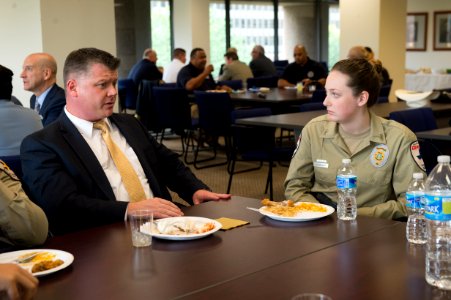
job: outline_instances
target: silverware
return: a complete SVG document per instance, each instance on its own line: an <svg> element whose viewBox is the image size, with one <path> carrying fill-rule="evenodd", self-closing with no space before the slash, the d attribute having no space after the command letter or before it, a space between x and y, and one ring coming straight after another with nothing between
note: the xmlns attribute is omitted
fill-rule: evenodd
<svg viewBox="0 0 451 300"><path fill-rule="evenodd" d="M251 207L245 207L248 209L253 211L260 212L259 209Z"/></svg>
<svg viewBox="0 0 451 300"><path fill-rule="evenodd" d="M33 252L26 256L18 258L12 261L19 264L27 263L29 262L39 254L42 252Z"/></svg>

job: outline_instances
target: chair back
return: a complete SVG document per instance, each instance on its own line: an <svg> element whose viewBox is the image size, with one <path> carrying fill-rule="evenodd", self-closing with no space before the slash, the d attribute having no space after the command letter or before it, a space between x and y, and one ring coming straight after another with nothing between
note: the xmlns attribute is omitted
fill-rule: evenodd
<svg viewBox="0 0 451 300"><path fill-rule="evenodd" d="M232 103L228 93L218 93L199 91L194 92L196 102L198 106L199 115L198 126L207 134L213 136L230 136Z"/></svg>
<svg viewBox="0 0 451 300"><path fill-rule="evenodd" d="M0 156L0 160L4 161L9 168L15 173L17 177L22 178L23 174L22 170L21 163L20 155L14 155L10 156Z"/></svg>
<svg viewBox="0 0 451 300"><path fill-rule="evenodd" d="M177 83L163 83L159 85L162 87L166 87L175 88L177 87Z"/></svg>
<svg viewBox="0 0 451 300"><path fill-rule="evenodd" d="M131 79L119 79L118 82L118 93L120 110L132 109L136 109L137 95L138 88L136 86L133 80Z"/></svg>
<svg viewBox="0 0 451 300"><path fill-rule="evenodd" d="M281 76L283 73L285 69L288 65L289 64L288 60L275 60L274 63L276 70L277 75Z"/></svg>
<svg viewBox="0 0 451 300"><path fill-rule="evenodd" d="M311 102L319 103L323 103L326 97L326 90L323 88L319 88L321 89L316 89L312 94Z"/></svg>
<svg viewBox="0 0 451 300"><path fill-rule="evenodd" d="M222 81L218 81L218 85L221 86L225 85L233 89L234 90L239 90L243 88L243 84L242 80L224 80Z"/></svg>
<svg viewBox="0 0 451 300"><path fill-rule="evenodd" d="M153 88L159 85L158 81L142 80L139 87L139 91L137 99L136 109L136 113L139 119L143 124L149 131L159 131L162 129L156 126L156 121L158 117L156 110L155 102L153 98Z"/></svg>
<svg viewBox="0 0 451 300"><path fill-rule="evenodd" d="M156 114L156 121L155 123L156 127L161 129L170 128L177 130L187 129L191 127L191 112L187 92L184 88L158 87L153 87L153 100L155 104Z"/></svg>
<svg viewBox="0 0 451 300"><path fill-rule="evenodd" d="M405 125L414 132L430 130L437 129L437 124L431 108L427 107L421 107L423 108L418 108L392 112L389 114L389 118Z"/></svg>
<svg viewBox="0 0 451 300"><path fill-rule="evenodd" d="M380 90L378 98L377 103L385 103L389 101L389 96L391 89L393 80L391 79L389 79L389 83L382 86Z"/></svg>
<svg viewBox="0 0 451 300"><path fill-rule="evenodd" d="M247 86L248 88L261 87L265 87L272 88L277 87L277 83L279 78L279 76L263 76L265 77L248 78L247 81Z"/></svg>

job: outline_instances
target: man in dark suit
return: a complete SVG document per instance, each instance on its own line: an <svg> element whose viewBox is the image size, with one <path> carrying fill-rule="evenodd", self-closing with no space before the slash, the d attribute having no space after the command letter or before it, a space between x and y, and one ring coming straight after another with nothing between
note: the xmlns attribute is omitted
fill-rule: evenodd
<svg viewBox="0 0 451 300"><path fill-rule="evenodd" d="M33 53L25 58L21 75L25 90L33 92L33 95L30 100L30 107L38 112L41 116L43 125L46 126L58 118L62 111L66 103L65 94L64 90L56 84L57 65L55 59L50 55L46 53Z"/></svg>
<svg viewBox="0 0 451 300"><path fill-rule="evenodd" d="M51 231L56 234L123 220L126 215L140 209L151 209L156 218L184 215L175 204L165 199L171 199L168 188L178 193L180 197L193 205L212 200L230 199L230 195L214 193L202 182L179 160L177 155L156 141L133 116L122 114L112 114L117 94L116 85L117 81L119 60L107 52L93 48L84 48L71 52L65 62L64 70L67 104L62 114L54 123L24 139L21 148L21 156L24 175L23 180L31 198L43 208L48 217ZM121 169L110 153L108 142L104 138L105 131L98 130L96 126L99 121L104 122L114 143L127 158L132 167L137 180L146 194L135 202L126 182L131 178L121 175Z"/></svg>

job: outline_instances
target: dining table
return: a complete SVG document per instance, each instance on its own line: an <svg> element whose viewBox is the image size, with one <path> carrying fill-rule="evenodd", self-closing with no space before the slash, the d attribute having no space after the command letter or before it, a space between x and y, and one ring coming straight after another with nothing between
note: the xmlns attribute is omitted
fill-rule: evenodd
<svg viewBox="0 0 451 300"><path fill-rule="evenodd" d="M195 216L216 219L223 217L245 221L249 224L226 230L220 230L200 239L176 241L154 238L151 247L136 248L132 246L130 232L126 222L121 222L49 238L42 248L66 251L74 255L74 261L70 266L51 274L41 277L36 299L209 299L289 299L298 293L313 292L326 294L334 299L446 299L449 294L428 285L424 279L425 259L425 246L411 245L405 239L405 223L391 220L359 216L353 221L339 221L334 213L315 220L292 222L275 220L247 207L260 208L260 200L237 196L233 196L231 200L205 203L183 208L184 216Z"/></svg>

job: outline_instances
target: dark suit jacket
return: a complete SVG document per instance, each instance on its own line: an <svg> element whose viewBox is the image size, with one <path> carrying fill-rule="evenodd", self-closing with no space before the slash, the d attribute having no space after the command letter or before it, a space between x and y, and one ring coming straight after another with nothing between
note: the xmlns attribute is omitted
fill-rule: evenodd
<svg viewBox="0 0 451 300"><path fill-rule="evenodd" d="M43 126L46 126L57 119L63 110L66 103L65 95L65 91L55 83L50 90L45 99L39 113L41 115L42 119ZM34 94L30 99L30 107L34 110L36 102L36 97Z"/></svg>
<svg viewBox="0 0 451 300"><path fill-rule="evenodd" d="M32 199L43 208L49 220L50 231L56 234L123 220L126 212L127 202L116 201L112 188L102 168L91 149L77 129L63 112L57 120L42 130L34 133L23 140L21 148L21 157L24 176L23 180L26 190ZM155 197L159 197L170 200L171 198L168 188L178 193L181 198L192 204L193 193L200 189L209 189L178 159L178 155L157 142L147 131L137 119L129 115L121 114L113 114L110 119L119 129L139 159Z"/></svg>

